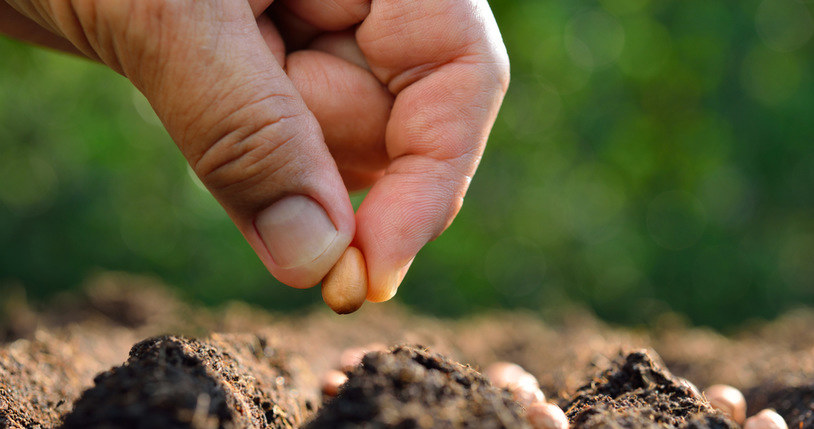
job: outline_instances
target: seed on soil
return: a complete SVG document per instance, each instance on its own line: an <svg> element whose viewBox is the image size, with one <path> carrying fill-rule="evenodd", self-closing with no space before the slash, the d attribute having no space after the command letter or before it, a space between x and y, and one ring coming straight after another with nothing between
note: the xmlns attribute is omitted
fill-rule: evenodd
<svg viewBox="0 0 814 429"><path fill-rule="evenodd" d="M789 429L784 419L775 411L771 409L765 409L755 415L747 419L744 424L744 429Z"/></svg>
<svg viewBox="0 0 814 429"><path fill-rule="evenodd" d="M366 299L368 287L367 271L364 257L360 250L354 247L348 247L338 261L325 277L322 283L322 294L324 302L334 311L339 314L346 314L351 313L359 309Z"/></svg>
<svg viewBox="0 0 814 429"><path fill-rule="evenodd" d="M539 387L537 379L520 366L516 364L508 362L495 362L487 367L484 372L486 376L494 386L511 390L513 386L528 384Z"/></svg>
<svg viewBox="0 0 814 429"><path fill-rule="evenodd" d="M516 377L514 381L509 383L508 390L514 390L520 388L527 388L525 389L534 388L539 388L539 383L536 377L531 374L527 372L525 372Z"/></svg>
<svg viewBox="0 0 814 429"><path fill-rule="evenodd" d="M484 373L494 386L509 390L512 394L515 401L526 407L539 402L545 402L545 397L543 393L540 389L538 380L519 365L508 362L495 362L487 367Z"/></svg>
<svg viewBox="0 0 814 429"><path fill-rule="evenodd" d="M527 418L534 429L569 429L569 422L566 416L560 407L554 404L542 402L534 404L527 408Z"/></svg>
<svg viewBox="0 0 814 429"><path fill-rule="evenodd" d="M731 418L737 423L742 425L746 418L746 401L742 393L737 389L731 386L719 384L708 387L704 392L705 397L712 407L718 409Z"/></svg>
<svg viewBox="0 0 814 429"><path fill-rule="evenodd" d="M545 397L542 391L537 387L527 384L521 384L510 390L515 401L519 403L525 408L527 408L534 404L545 402Z"/></svg>
<svg viewBox="0 0 814 429"><path fill-rule="evenodd" d="M326 395L332 397L337 395L340 387L349 379L343 372L336 370L330 370L322 377L322 392Z"/></svg>

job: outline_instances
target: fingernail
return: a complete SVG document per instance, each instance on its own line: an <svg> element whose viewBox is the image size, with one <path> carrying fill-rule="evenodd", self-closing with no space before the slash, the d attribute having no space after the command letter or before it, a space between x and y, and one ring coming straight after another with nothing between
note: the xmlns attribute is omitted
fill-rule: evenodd
<svg viewBox="0 0 814 429"><path fill-rule="evenodd" d="M382 282L382 287L369 296L367 299L373 302L383 302L392 299L396 294L399 287L406 275L410 267L414 260L413 258L401 268L390 275Z"/></svg>
<svg viewBox="0 0 814 429"><path fill-rule="evenodd" d="M324 209L310 197L296 195L285 197L278 201L258 215L255 225L269 252L276 265L284 269L299 267L314 261L327 250L340 234Z"/></svg>
<svg viewBox="0 0 814 429"><path fill-rule="evenodd" d="M415 258L413 258L399 270L398 273L396 288L398 288L402 282L410 268Z"/></svg>

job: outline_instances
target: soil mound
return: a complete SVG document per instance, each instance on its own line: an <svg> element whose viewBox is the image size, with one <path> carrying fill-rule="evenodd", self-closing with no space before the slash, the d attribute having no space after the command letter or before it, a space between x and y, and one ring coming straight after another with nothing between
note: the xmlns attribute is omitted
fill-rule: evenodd
<svg viewBox="0 0 814 429"><path fill-rule="evenodd" d="M325 405L314 420L304 427L311 429L322 428L369 427L430 428L444 427L451 428L469 427L492 428L529 428L528 423L524 419L522 409L506 391L493 387L478 371L423 348L400 346L387 353L376 352L367 354L363 359L362 364L349 374L349 380L342 387L337 397Z"/></svg>
<svg viewBox="0 0 814 429"><path fill-rule="evenodd" d="M294 428L299 426L315 407L317 399L305 397L298 385L298 373L268 358L264 340L260 337L242 336L217 336L204 340L196 340L172 336L164 336L143 341L133 346L128 360L123 365L99 374L94 381L95 385L82 394L64 421L64 428L108 427L113 428Z"/></svg>
<svg viewBox="0 0 814 429"><path fill-rule="evenodd" d="M737 428L738 426L719 412L712 409L706 401L664 367L653 351L636 351L621 357L608 368L578 390L566 410L566 414L576 428Z"/></svg>

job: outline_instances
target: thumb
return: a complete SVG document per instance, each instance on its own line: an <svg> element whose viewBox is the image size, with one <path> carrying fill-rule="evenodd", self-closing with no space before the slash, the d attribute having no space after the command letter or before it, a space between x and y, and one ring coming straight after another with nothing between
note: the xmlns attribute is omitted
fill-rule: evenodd
<svg viewBox="0 0 814 429"><path fill-rule="evenodd" d="M198 176L218 200L272 274L282 282L294 287L305 288L319 283L350 243L355 233L354 215L347 191L325 144L318 124L264 42L248 3L236 0L179 1L149 0L112 1L103 0L58 2L69 6L74 20L84 27L83 31L65 32L85 38L74 43L81 48L91 48L98 58L127 76L145 95Z"/></svg>

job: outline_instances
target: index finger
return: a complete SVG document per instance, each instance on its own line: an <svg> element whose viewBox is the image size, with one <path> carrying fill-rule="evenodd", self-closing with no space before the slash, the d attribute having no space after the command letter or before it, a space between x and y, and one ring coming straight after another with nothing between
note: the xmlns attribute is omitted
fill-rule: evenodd
<svg viewBox="0 0 814 429"><path fill-rule="evenodd" d="M386 146L391 162L384 175L372 188L358 210L356 243L365 255L370 280L368 300L383 301L392 298L417 252L447 228L460 209L469 184L479 162L509 81L509 62L496 24L486 0L435 0L431 1L377 0L372 3L370 13L357 32L357 40L373 72L396 96L386 133Z"/></svg>

